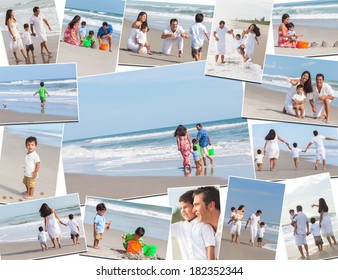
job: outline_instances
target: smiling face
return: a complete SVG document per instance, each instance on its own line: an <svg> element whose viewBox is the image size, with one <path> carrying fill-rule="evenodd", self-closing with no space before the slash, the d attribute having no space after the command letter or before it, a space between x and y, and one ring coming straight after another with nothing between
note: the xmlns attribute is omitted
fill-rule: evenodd
<svg viewBox="0 0 338 280"><path fill-rule="evenodd" d="M322 76L317 76L316 79L316 83L319 88L321 88L323 86L324 80Z"/></svg>
<svg viewBox="0 0 338 280"><path fill-rule="evenodd" d="M288 24L290 20L290 17L288 17L284 19L283 22L284 24Z"/></svg>
<svg viewBox="0 0 338 280"><path fill-rule="evenodd" d="M254 31L255 27L253 24L251 25L250 25L249 29L250 31Z"/></svg>
<svg viewBox="0 0 338 280"><path fill-rule="evenodd" d="M210 214L209 207L207 207L203 200L204 195L205 194L201 193L194 196L194 200L193 211L196 215L199 221L199 222L203 222L208 223L210 220Z"/></svg>
<svg viewBox="0 0 338 280"><path fill-rule="evenodd" d="M193 207L194 207L190 202L186 202L182 201L180 203L180 208L182 217L187 221L189 221L193 220L196 216L193 211Z"/></svg>
<svg viewBox="0 0 338 280"><path fill-rule="evenodd" d="M144 14L140 17L141 22L145 22L147 20L147 16L148 15Z"/></svg>
<svg viewBox="0 0 338 280"><path fill-rule="evenodd" d="M177 30L178 22L177 21L173 21L170 25L172 32L175 32Z"/></svg>
<svg viewBox="0 0 338 280"><path fill-rule="evenodd" d="M26 145L26 148L29 154L30 153L31 153L35 151L36 149L36 145L34 141L30 142L29 141Z"/></svg>
<svg viewBox="0 0 338 280"><path fill-rule="evenodd" d="M309 77L309 74L308 73L304 73L301 78L301 80L303 83L307 81L308 81Z"/></svg>

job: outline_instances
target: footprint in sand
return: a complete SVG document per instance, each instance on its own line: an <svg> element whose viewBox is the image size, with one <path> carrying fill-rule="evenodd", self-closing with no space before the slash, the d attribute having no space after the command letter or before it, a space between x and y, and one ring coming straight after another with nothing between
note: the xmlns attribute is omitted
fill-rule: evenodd
<svg viewBox="0 0 338 280"><path fill-rule="evenodd" d="M11 196L8 198L13 199L13 197Z"/></svg>
<svg viewBox="0 0 338 280"><path fill-rule="evenodd" d="M44 195L44 192L40 192L40 195Z"/></svg>
<svg viewBox="0 0 338 280"><path fill-rule="evenodd" d="M7 197L6 196L2 196L2 199L6 199Z"/></svg>

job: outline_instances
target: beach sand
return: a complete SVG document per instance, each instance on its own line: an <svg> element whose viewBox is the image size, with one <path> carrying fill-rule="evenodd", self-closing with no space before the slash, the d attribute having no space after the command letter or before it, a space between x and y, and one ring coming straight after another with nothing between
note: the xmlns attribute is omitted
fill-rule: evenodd
<svg viewBox="0 0 338 280"><path fill-rule="evenodd" d="M23 197L22 192L26 190L25 186L22 182L24 173L23 168L27 151L25 147L25 139L10 133L5 127L4 131L1 157L0 164L0 202L7 203L11 203L24 200ZM37 150L41 160L41 166L37 183L35 187L34 198L39 199L54 196L55 194L60 154L60 148L50 146L38 143Z"/></svg>
<svg viewBox="0 0 338 280"><path fill-rule="evenodd" d="M113 39L113 48L112 52L99 50L99 48L87 48L73 45L63 42L63 36L65 27L63 27L60 39L61 40L58 52L57 63L77 62L77 73L79 77L83 76L87 76L115 72L118 52L118 48L119 42Z"/></svg>
<svg viewBox="0 0 338 280"><path fill-rule="evenodd" d="M186 62L190 62L195 61L191 55L191 38L184 39L184 45L183 54L181 58L178 57L178 53L176 45L173 45L171 55L165 55L161 53L162 47L162 42L161 35L164 29L162 30L158 30L150 27L148 34L148 42L149 42L151 51L154 55L142 54L138 54L127 50L126 43L130 33L132 22L124 20L119 53L119 59L118 63L122 65L154 66L168 65ZM202 54L202 60L205 60L208 52L208 41L207 38L204 42ZM184 30L187 32L189 30Z"/></svg>
<svg viewBox="0 0 338 280"><path fill-rule="evenodd" d="M261 86L247 83L245 86L245 91L243 105L242 117L249 118L265 120L271 120L292 122L310 124L329 125L334 126L338 126L338 107L330 105L331 111L331 120L330 124L326 124L324 119L314 119L312 116L312 112L310 104L307 100L304 105L305 111L305 118L301 119L291 115L283 114L282 111L287 90L285 93L282 93L265 88Z"/></svg>
<svg viewBox="0 0 338 280"><path fill-rule="evenodd" d="M42 251L38 240L34 241L26 242L16 242L4 243L0 244L0 248L1 260L17 260L40 259L47 258L66 255L85 252L86 250L86 246L84 237L80 237L79 240L80 244L74 246L70 238L65 238L61 239L61 248L52 248L52 242L48 239L47 243L48 247L48 250L43 252Z"/></svg>
<svg viewBox="0 0 338 280"><path fill-rule="evenodd" d="M39 112L35 114L31 113L24 113L11 110L7 109L6 110L2 109L0 111L0 125L11 124L36 123L41 123L62 122L71 122L78 121L78 117L63 116L59 115L42 114Z"/></svg>
<svg viewBox="0 0 338 280"><path fill-rule="evenodd" d="M333 47L334 43L338 41L338 34L337 29L331 28L319 27L296 25L295 28L297 34L303 34L304 36L299 38L300 41L316 42L318 43L318 47L309 48L305 49L291 48L285 48L277 47L278 36L278 29L279 23L273 25L273 30L275 50L275 54L283 55L296 56L314 56L325 55L338 54L338 47ZM321 47L323 41L327 41L329 43L329 47Z"/></svg>
<svg viewBox="0 0 338 280"><path fill-rule="evenodd" d="M31 36L33 41L35 58L31 58L31 52L29 53L30 55L30 63L26 63L29 64L41 64L56 63L56 59L58 50L59 40L59 36L55 35L57 36L53 36L47 37L47 45L49 49L52 53L51 55L46 55L48 54L43 55L41 54L40 45L40 40L36 37ZM8 31L2 31L3 39L4 37L4 42L6 49L8 60L9 65L21 65L26 64L25 60L20 51L18 52L18 56L22 61L18 63L15 60L13 53L9 51Z"/></svg>
<svg viewBox="0 0 338 280"><path fill-rule="evenodd" d="M163 194L167 193L167 189L173 187L201 186L208 185L226 185L228 181L222 178L206 176L207 177L188 177L166 176L112 176L77 174L65 173L65 179L68 193L79 193L80 199L80 203L84 205L86 195L90 196L105 197L116 199L128 198L146 196L153 196L157 194Z"/></svg>
<svg viewBox="0 0 338 280"><path fill-rule="evenodd" d="M231 236L229 233L229 227L224 227L223 230L221 245L220 252L220 260L275 260L276 251L271 250L257 247L257 243L255 239L255 246L253 247L249 245L250 235L248 230L242 230L239 238L240 244L234 243L231 242ZM276 244L277 242L269 240L263 238L263 244Z"/></svg>
<svg viewBox="0 0 338 280"><path fill-rule="evenodd" d="M319 166L319 170L314 169L315 164L311 162L307 161L306 153L301 153L299 160L299 170L297 171L295 170L293 158L292 160L291 156L291 152L280 151L279 157L277 161L276 170L272 172L269 169L269 160L268 155L264 157L263 162L263 171L258 171L255 165L256 173L256 179L268 180L272 180L289 179L307 176L319 174L329 172L331 176L338 176L338 167L328 164L331 162L327 161L326 170L322 170L322 162ZM316 159L315 158L314 154L312 160ZM259 147L253 149L256 151ZM280 144L284 145L283 143Z"/></svg>
<svg viewBox="0 0 338 280"><path fill-rule="evenodd" d="M88 224L84 224L85 232L88 242L87 247L87 252L81 255L113 259L138 260L164 260L166 257L167 246L167 242L162 240L145 236L143 238L145 244L150 244L158 246L156 253L154 257L146 257L142 255L134 255L126 252L122 244L122 240L121 236L124 232L113 229L105 232L102 241L101 239L99 245L101 249L94 249L92 244L93 242L93 226Z"/></svg>

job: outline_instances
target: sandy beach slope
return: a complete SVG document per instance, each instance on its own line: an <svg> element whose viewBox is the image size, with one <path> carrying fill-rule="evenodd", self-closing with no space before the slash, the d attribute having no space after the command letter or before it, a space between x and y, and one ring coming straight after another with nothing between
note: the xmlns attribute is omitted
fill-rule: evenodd
<svg viewBox="0 0 338 280"><path fill-rule="evenodd" d="M275 54L283 55L296 56L314 56L327 55L338 54L338 46L333 47L334 43L338 41L338 34L337 29L321 27L307 26L297 25L295 31L296 29L297 34L303 34L304 36L299 38L300 41L316 42L318 43L318 47L309 48L305 49L291 48L285 48L277 47L278 33L278 25L273 25L273 31L275 50ZM327 41L330 45L327 47L323 47L322 44L323 41Z"/></svg>
<svg viewBox="0 0 338 280"><path fill-rule="evenodd" d="M271 120L293 122L299 123L314 124L327 125L324 119L314 119L312 116L312 112L311 107L307 99L305 103L305 118L302 119L282 113L285 97L288 92L282 93L265 88L263 86L247 83L245 86L245 91L243 104L242 117L249 118L265 120ZM329 125L334 126L338 126L338 107L337 107L331 105L331 121Z"/></svg>
<svg viewBox="0 0 338 280"><path fill-rule="evenodd" d="M257 244L255 240L255 246L253 247L249 245L250 235L248 230L242 230L239 238L240 244L234 243L231 242L231 236L229 233L229 227L224 227L222 237L220 252L220 260L275 260L276 251L271 250L257 247ZM268 243L269 244L276 244L276 242L263 238L263 246Z"/></svg>
<svg viewBox="0 0 338 280"><path fill-rule="evenodd" d="M58 50L59 40L59 36L55 35L57 36L53 36L47 37L47 45L52 54L50 55L45 54L45 55L41 54L40 45L40 40L36 37L31 36L33 41L35 58L32 58L31 53L30 51L29 55L30 53L30 63L26 63L29 64L39 64L56 63L56 59ZM22 55L22 54L18 52L18 56L22 61L18 63L15 60L13 53L9 51L8 31L2 31L3 39L4 37L4 42L6 49L8 60L9 65L19 65L26 64L25 60Z"/></svg>
<svg viewBox="0 0 338 280"><path fill-rule="evenodd" d="M11 203L23 200L22 192L26 190L22 181L24 173L23 166L24 168L24 159L27 152L25 145L25 139L9 132L5 129L3 139L2 150L0 164L0 201L4 203ZM56 188L58 168L60 155L60 148L59 148L38 143L37 150L41 160L41 167L35 188L34 197L37 198L44 198L54 196Z"/></svg>
<svg viewBox="0 0 338 280"><path fill-rule="evenodd" d="M167 65L186 62L190 62L195 61L191 55L191 38L184 39L184 45L183 54L181 58L178 57L177 47L173 44L171 55L165 55L161 53L162 47L162 43L161 34L166 27L165 25L163 30L159 30L150 27L150 31L148 33L148 39L150 46L151 51L153 55L133 53L127 49L126 43L130 33L132 22L124 20L119 53L119 64L131 65L154 66L158 66ZM203 45L202 60L205 60L207 55L209 41L205 40ZM188 29L184 31L188 33Z"/></svg>
<svg viewBox="0 0 338 280"><path fill-rule="evenodd" d="M83 255L87 256L91 256L105 258L114 259L147 260L151 259L158 260L162 260L166 258L167 242L162 240L145 236L143 238L145 244L150 244L158 246L156 253L154 257L146 257L142 255L134 255L126 252L122 244L122 240L121 236L124 232L119 231L114 229L110 229L109 231L104 233L104 238L100 241L99 245L101 249L94 249L92 244L93 242L93 226L85 223L85 231L88 244L87 245L87 252Z"/></svg>

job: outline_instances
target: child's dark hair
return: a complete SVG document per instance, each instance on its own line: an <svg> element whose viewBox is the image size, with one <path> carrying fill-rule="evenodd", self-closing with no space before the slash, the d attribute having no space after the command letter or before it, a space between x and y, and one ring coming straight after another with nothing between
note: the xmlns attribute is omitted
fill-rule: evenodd
<svg viewBox="0 0 338 280"><path fill-rule="evenodd" d="M203 22L204 18L204 15L201 13L197 13L195 16L195 21L196 23L200 23Z"/></svg>
<svg viewBox="0 0 338 280"><path fill-rule="evenodd" d="M43 87L44 87L44 82L40 82L40 86Z"/></svg>
<svg viewBox="0 0 338 280"><path fill-rule="evenodd" d="M262 214L262 211L261 210L257 210L256 213L257 214Z"/></svg>
<svg viewBox="0 0 338 280"><path fill-rule="evenodd" d="M264 222L260 222L260 225L263 226L266 224Z"/></svg>
<svg viewBox="0 0 338 280"><path fill-rule="evenodd" d="M197 139L193 138L195 139L192 139L192 143L197 143Z"/></svg>
<svg viewBox="0 0 338 280"><path fill-rule="evenodd" d="M99 203L98 205L97 203L96 210L97 211L106 211L106 207L104 203Z"/></svg>
<svg viewBox="0 0 338 280"><path fill-rule="evenodd" d="M300 88L304 89L304 85L300 84L298 85L297 85L296 89L298 90Z"/></svg>
<svg viewBox="0 0 338 280"><path fill-rule="evenodd" d="M297 148L298 144L297 146L297 143L293 143L293 147L296 148Z"/></svg>
<svg viewBox="0 0 338 280"><path fill-rule="evenodd" d="M240 34L236 34L236 38L239 37L240 39L241 35Z"/></svg>
<svg viewBox="0 0 338 280"><path fill-rule="evenodd" d="M235 207L231 207L231 211L236 210L236 208Z"/></svg>
<svg viewBox="0 0 338 280"><path fill-rule="evenodd" d="M193 146L193 150L196 151L198 150L197 146Z"/></svg>
<svg viewBox="0 0 338 280"><path fill-rule="evenodd" d="M94 31L92 30L90 30L89 33L89 35L94 35Z"/></svg>
<svg viewBox="0 0 338 280"><path fill-rule="evenodd" d="M108 23L107 22L103 22L102 25L103 26L104 26L108 27Z"/></svg>
<svg viewBox="0 0 338 280"><path fill-rule="evenodd" d="M295 210L294 209L290 209L289 212L291 215L291 212L295 212Z"/></svg>
<svg viewBox="0 0 338 280"><path fill-rule="evenodd" d="M147 23L142 23L141 26L140 30L141 29L142 30L146 28L148 32L148 27Z"/></svg>
<svg viewBox="0 0 338 280"><path fill-rule="evenodd" d="M289 30L294 27L295 27L293 23L291 22L290 22L285 25L287 28Z"/></svg>
<svg viewBox="0 0 338 280"><path fill-rule="evenodd" d="M81 24L82 25L86 25L86 21L82 21Z"/></svg>
<svg viewBox="0 0 338 280"><path fill-rule="evenodd" d="M257 151L257 154L261 154L261 150L259 148Z"/></svg>
<svg viewBox="0 0 338 280"><path fill-rule="evenodd" d="M189 202L192 206L193 204L194 199L193 196L194 190L190 190L188 191L187 191L180 196L179 201L180 202Z"/></svg>
<svg viewBox="0 0 338 280"><path fill-rule="evenodd" d="M318 135L318 131L316 130L313 131L314 136L317 136Z"/></svg>
<svg viewBox="0 0 338 280"><path fill-rule="evenodd" d="M37 144L37 138L33 136L28 137L25 141L25 143L26 147L28 143L34 142L36 146Z"/></svg>
<svg viewBox="0 0 338 280"><path fill-rule="evenodd" d="M41 226L37 229L41 232L43 231L43 227Z"/></svg>
<svg viewBox="0 0 338 280"><path fill-rule="evenodd" d="M316 220L313 216L310 220L311 224L315 224Z"/></svg>
<svg viewBox="0 0 338 280"><path fill-rule="evenodd" d="M29 26L26 22L23 26L25 28L29 28Z"/></svg>
<svg viewBox="0 0 338 280"><path fill-rule="evenodd" d="M221 20L219 23L219 25L224 25L225 23L225 21Z"/></svg>
<svg viewBox="0 0 338 280"><path fill-rule="evenodd" d="M74 217L74 215L73 214L69 214L69 218L71 221Z"/></svg>
<svg viewBox="0 0 338 280"><path fill-rule="evenodd" d="M143 227L139 227L135 230L135 234L136 234L141 237L144 236L145 232L145 229Z"/></svg>

